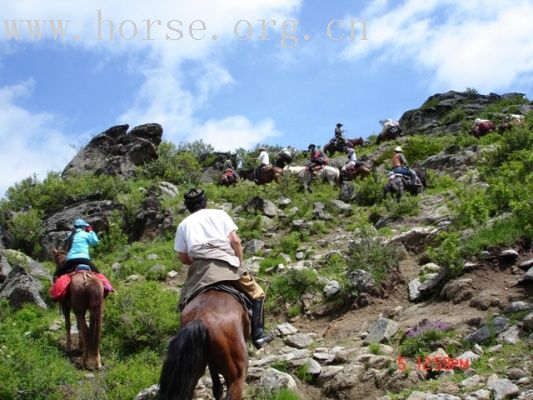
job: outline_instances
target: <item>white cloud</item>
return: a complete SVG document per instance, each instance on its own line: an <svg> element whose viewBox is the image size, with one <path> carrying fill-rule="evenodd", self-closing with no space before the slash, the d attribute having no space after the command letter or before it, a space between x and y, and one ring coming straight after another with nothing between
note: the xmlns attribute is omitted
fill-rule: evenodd
<svg viewBox="0 0 533 400"><path fill-rule="evenodd" d="M74 154L74 150L70 147L67 138L60 132L58 120L54 115L44 112L32 113L16 104L17 99L31 94L35 83L31 79L19 84L0 88L0 149L0 197L4 194L5 190L13 183L36 173L41 179L48 170L62 170Z"/></svg>
<svg viewBox="0 0 533 400"><path fill-rule="evenodd" d="M505 0L494 2L475 0L466 2L458 0L409 0L396 7L385 10L374 7L367 9L365 15L368 21L368 42L362 43L358 42L345 49L344 56L349 59L361 59L367 57L376 57L379 62L409 61L435 73L434 78L427 84L433 89L440 89L474 87L481 91L493 91L508 87L522 79L530 79L533 69L533 7L532 1L514 0Z"/></svg>
<svg viewBox="0 0 533 400"><path fill-rule="evenodd" d="M245 116L232 116L219 120L207 120L204 124L193 129L188 139L191 141L202 139L204 142L212 144L215 149L219 151L227 151L239 148L250 148L255 144L259 143L268 138L279 136L281 133L277 131L272 120L265 120L255 124L251 123Z"/></svg>
<svg viewBox="0 0 533 400"><path fill-rule="evenodd" d="M228 70L216 60L216 55L236 41L233 30L236 22L242 19L250 21L258 32L260 18L283 20L290 17L300 8L301 0L206 0L201 2L156 0L139 2L126 2L122 0L110 0L99 2L52 0L45 2L37 0L17 0L2 5L2 20L17 19L70 20L63 45L81 48L98 55L101 61L95 68L105 68L105 64L119 61L126 69L144 75L144 81L132 98L130 106L117 118L117 122L135 125L147 122L157 122L163 125L166 139L180 141L199 136L217 147L226 148L216 132L223 132L231 138L232 143L240 142L243 147L251 146L276 133L272 120L253 122L242 116L231 116L218 120L200 121L196 115L222 88L232 84L234 80ZM6 87L0 91L0 119L2 146L0 151L2 174L0 190L15 181L36 172L42 175L45 171L62 169L74 153L58 128L57 118L46 112L31 113L13 103L16 97L31 90L32 82L26 82L22 85ZM0 21L0 51L5 57L6 51L24 50L41 44L22 34L20 42L7 40L3 22ZM207 29L204 40L193 40L188 33L189 24L195 20L204 20ZM126 20L132 20L139 31L133 40L125 40L118 34L119 25ZM183 38L179 40L166 40L166 34L176 37L177 33L168 29L167 22L174 19L182 21ZM101 10L101 19L112 21L114 40L108 40L110 23L100 24L103 40L98 40L98 19L97 10ZM196 65L191 85L189 71L184 71L184 63ZM156 40L147 40L147 19L153 20L152 37ZM51 40L49 26L44 26L44 39ZM9 136L9 132L18 132L16 137ZM212 35L217 35L217 40L212 40ZM134 25L128 22L123 27ZM161 20L160 27L155 20Z"/></svg>

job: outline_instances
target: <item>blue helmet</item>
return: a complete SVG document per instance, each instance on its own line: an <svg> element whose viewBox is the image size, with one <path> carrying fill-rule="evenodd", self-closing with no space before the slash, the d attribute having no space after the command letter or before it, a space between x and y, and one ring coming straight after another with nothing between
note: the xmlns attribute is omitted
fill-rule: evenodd
<svg viewBox="0 0 533 400"><path fill-rule="evenodd" d="M89 226L89 224L85 221L82 219L76 219L74 222L74 227L78 227L83 228Z"/></svg>

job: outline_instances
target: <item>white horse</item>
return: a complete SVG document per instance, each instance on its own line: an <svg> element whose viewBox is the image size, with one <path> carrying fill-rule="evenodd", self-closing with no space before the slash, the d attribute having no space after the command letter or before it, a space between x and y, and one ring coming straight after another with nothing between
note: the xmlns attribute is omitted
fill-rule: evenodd
<svg viewBox="0 0 533 400"><path fill-rule="evenodd" d="M304 166L287 166L283 168L283 175L284 177L291 176L295 176L300 177L303 173L303 171L307 168Z"/></svg>
<svg viewBox="0 0 533 400"><path fill-rule="evenodd" d="M311 192L310 184L315 177L318 182L324 182L326 181L332 186L339 182L340 172L338 168L330 166L324 166L322 169L315 173L311 173L308 169L304 167L304 169L299 176L303 183L304 187L307 191Z"/></svg>

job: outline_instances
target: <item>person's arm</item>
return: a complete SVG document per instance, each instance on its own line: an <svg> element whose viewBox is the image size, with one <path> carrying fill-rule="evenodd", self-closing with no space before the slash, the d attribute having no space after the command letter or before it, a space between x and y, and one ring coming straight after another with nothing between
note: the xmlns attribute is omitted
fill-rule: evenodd
<svg viewBox="0 0 533 400"><path fill-rule="evenodd" d="M404 155L405 154L400 154L400 158L402 165L403 166L408 167L408 164L406 159Z"/></svg>
<svg viewBox="0 0 533 400"><path fill-rule="evenodd" d="M187 254L189 253L179 252L178 253L178 257L181 263L187 265L191 265L193 262L192 258Z"/></svg>
<svg viewBox="0 0 533 400"><path fill-rule="evenodd" d="M231 232L230 232L228 236L229 242L230 240L230 244L234 251L236 256L237 256L242 263L243 259L243 251L241 243L241 240L236 231L235 230Z"/></svg>

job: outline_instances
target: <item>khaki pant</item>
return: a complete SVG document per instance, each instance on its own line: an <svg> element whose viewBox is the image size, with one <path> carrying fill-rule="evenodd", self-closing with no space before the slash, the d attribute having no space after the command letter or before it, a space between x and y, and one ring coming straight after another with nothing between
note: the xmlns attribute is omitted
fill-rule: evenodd
<svg viewBox="0 0 533 400"><path fill-rule="evenodd" d="M265 294L263 290L257 282L253 278L248 272L245 272L240 279L232 281L227 281L227 283L231 285L240 291L244 293L252 300L258 300L264 298Z"/></svg>

